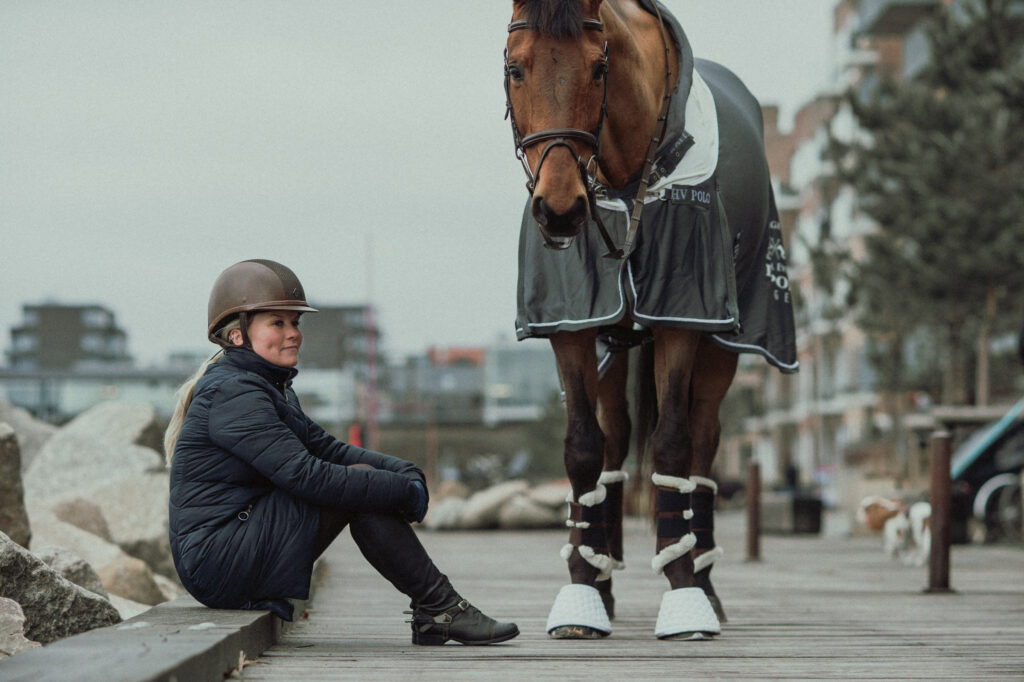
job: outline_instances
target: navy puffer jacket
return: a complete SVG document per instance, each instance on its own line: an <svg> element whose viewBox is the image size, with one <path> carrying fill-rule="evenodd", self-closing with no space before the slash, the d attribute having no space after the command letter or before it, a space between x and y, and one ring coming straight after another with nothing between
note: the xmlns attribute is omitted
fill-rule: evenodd
<svg viewBox="0 0 1024 682"><path fill-rule="evenodd" d="M297 370L275 366L247 348L232 348L199 379L173 454L170 478L170 543L175 566L184 586L200 603L219 608L270 608L288 618L291 610L284 598L308 598L320 507L406 515L416 499L414 481L425 482L421 470L409 462L337 441L304 414L290 385ZM370 464L375 470L350 467L358 463Z"/></svg>

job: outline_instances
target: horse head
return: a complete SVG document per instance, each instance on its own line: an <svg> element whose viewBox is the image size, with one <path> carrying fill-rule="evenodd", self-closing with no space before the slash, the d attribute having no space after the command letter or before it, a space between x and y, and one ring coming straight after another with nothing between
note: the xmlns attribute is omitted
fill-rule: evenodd
<svg viewBox="0 0 1024 682"><path fill-rule="evenodd" d="M590 210L587 191L588 176L596 170L601 132L607 101L607 46L598 12L602 0L515 0L506 51L505 82L516 150L529 179L527 185L532 195L531 211L548 245L554 248L567 248L586 223Z"/></svg>

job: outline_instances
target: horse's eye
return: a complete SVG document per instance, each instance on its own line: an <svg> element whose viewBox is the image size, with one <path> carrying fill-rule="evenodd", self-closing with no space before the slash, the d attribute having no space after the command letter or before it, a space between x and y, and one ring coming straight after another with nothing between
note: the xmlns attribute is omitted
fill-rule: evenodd
<svg viewBox="0 0 1024 682"><path fill-rule="evenodd" d="M598 80L602 79L608 72L608 66L607 62L602 60L595 65L593 71L593 79Z"/></svg>
<svg viewBox="0 0 1024 682"><path fill-rule="evenodd" d="M509 78L514 81L518 82L522 82L524 77L521 69L516 65L511 64L506 67L506 71Z"/></svg>

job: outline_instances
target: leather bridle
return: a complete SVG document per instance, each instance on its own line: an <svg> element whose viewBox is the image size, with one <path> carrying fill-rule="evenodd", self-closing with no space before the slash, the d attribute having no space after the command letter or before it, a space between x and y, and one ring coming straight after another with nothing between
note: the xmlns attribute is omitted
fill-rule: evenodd
<svg viewBox="0 0 1024 682"><path fill-rule="evenodd" d="M507 47L504 56L504 85L506 93L506 119L510 120L517 157L521 163L527 176L526 186L532 197L544 162L551 150L558 147L566 147L574 158L587 194L589 210L608 249L605 258L626 259L632 251L643 207L643 196L646 192L656 151L665 131L673 87L668 38L656 1L653 5L659 21L665 50L666 66L666 90L658 120L647 154L625 241L621 248L615 245L597 210L596 193L599 183L596 177L596 169L600 163L600 138L607 111L608 85L608 42L604 42L603 98L597 126L592 132L574 128L557 128L544 130L523 136L517 125L510 94L510 72ZM547 143L541 152L536 171L531 170L526 154L527 148L543 142ZM546 248L561 250L571 247L572 239L554 241L541 229ZM521 19L509 22L508 33L537 28L526 20ZM603 22L598 19L583 18L583 30L605 31ZM590 146L592 154L586 162L570 142L576 140Z"/></svg>

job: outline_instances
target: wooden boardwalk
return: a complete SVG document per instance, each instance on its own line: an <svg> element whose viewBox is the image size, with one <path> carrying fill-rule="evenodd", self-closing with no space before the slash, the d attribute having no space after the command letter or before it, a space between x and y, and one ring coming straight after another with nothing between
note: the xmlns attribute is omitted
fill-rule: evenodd
<svg viewBox="0 0 1024 682"><path fill-rule="evenodd" d="M763 536L760 562L745 562L743 513L719 514L717 537L727 554L715 568L716 584L729 618L720 637L706 642L658 641L652 633L665 581L649 569L655 538L645 523L632 519L626 548L627 569L614 575L619 614L610 637L597 641L555 641L543 632L549 606L568 574L557 552L566 539L565 531L440 533L420 532L425 545L462 594L492 616L517 621L523 634L508 643L486 647L413 647L403 611L408 601L368 567L346 533L327 553L328 568L306 620L289 629L282 641L243 669L243 679L280 681L351 680L672 680L676 679L951 680L1024 679L1024 549L1019 546L954 546L951 564L952 594L925 594L928 568L906 567L883 556L879 537L848 537L836 523L827 523L822 536Z"/></svg>

